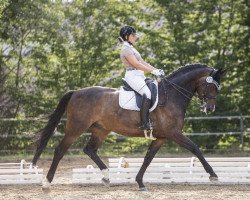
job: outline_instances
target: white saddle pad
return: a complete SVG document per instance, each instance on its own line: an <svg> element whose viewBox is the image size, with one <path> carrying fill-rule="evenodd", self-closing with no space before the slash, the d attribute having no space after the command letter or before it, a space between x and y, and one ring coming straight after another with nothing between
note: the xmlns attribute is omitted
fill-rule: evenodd
<svg viewBox="0 0 250 200"><path fill-rule="evenodd" d="M136 111L140 111L140 108L137 106L136 101L136 96L134 91L125 91L122 86L119 91L119 103L120 107L124 109ZM153 82L156 86L157 90L157 95L156 100L154 104L150 109L149 112L152 112L156 107L158 103L158 83L156 80Z"/></svg>

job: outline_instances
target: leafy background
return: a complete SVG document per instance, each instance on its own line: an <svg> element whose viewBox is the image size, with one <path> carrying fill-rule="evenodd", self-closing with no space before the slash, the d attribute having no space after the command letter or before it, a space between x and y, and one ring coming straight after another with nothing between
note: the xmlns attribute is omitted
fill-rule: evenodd
<svg viewBox="0 0 250 200"><path fill-rule="evenodd" d="M143 58L154 66L164 69L167 74L187 63L203 63L216 68L227 68L227 73L222 82L223 88L217 102L218 106L214 115L250 115L249 99L250 71L250 44L250 0L213 0L209 1L193 0L70 0L0 0L0 118L15 118L19 120L8 122L1 120L0 134L11 135L31 135L45 124L40 121L25 121L26 118L43 116L51 113L64 93L68 91L95 85L101 85L111 87L120 87L124 71L119 58L119 51L120 45L117 39L120 28L127 24L134 26L142 35L136 47L141 53ZM244 148L239 142L239 136L220 135L222 136L196 136L191 138L204 150L215 149L249 150L249 134L244 137ZM202 122L190 121L186 124L184 131L210 130L217 131L231 131L237 129L238 122L229 123L215 120ZM2 149L21 150L32 149L33 142L28 138L3 137L0 143ZM125 138L118 149L124 153L131 151L138 152L148 145L148 141L140 139ZM193 101L189 107L187 117L201 115L197 106L197 101ZM106 141L115 148L120 136L112 136ZM55 138L49 145L54 146L59 142ZM80 147L85 142L78 142L75 147ZM58 130L63 133L63 123ZM177 148L172 144L168 144L173 149ZM249 120L244 123L249 127ZM104 145L105 152L109 145Z"/></svg>

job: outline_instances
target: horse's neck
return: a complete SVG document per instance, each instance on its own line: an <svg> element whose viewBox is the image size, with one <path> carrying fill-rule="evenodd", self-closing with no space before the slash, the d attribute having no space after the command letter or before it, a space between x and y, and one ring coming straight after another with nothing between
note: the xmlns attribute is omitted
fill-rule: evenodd
<svg viewBox="0 0 250 200"><path fill-rule="evenodd" d="M205 68L203 69L199 69L190 71L183 74L173 79L172 82L183 88L193 94L194 94L196 86L197 81L202 77L208 74L209 74L210 70L209 68Z"/></svg>
<svg viewBox="0 0 250 200"><path fill-rule="evenodd" d="M196 87L197 80L209 73L209 68L204 68L206 69L199 69L190 71L182 74L170 80L175 85L170 85L168 86L169 92L168 99L176 105L180 109L185 113L187 107L191 100L194 95Z"/></svg>

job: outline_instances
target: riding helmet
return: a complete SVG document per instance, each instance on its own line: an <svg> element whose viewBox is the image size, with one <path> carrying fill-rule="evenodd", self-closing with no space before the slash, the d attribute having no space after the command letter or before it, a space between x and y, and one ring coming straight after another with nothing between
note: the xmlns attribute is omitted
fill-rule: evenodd
<svg viewBox="0 0 250 200"><path fill-rule="evenodd" d="M132 33L136 33L136 30L132 27L127 25L127 26L122 27L120 30L120 37L124 40L122 41L127 41L130 34L131 36Z"/></svg>

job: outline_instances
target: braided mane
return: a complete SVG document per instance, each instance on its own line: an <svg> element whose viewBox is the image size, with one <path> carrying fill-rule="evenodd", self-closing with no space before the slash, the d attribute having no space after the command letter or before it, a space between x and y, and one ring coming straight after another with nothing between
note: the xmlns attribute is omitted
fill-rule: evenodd
<svg viewBox="0 0 250 200"><path fill-rule="evenodd" d="M188 64L179 68L170 74L165 78L170 79L174 78L179 75L184 74L187 72L191 71L195 69L206 68L208 68L208 66L204 64L194 63L196 64Z"/></svg>

